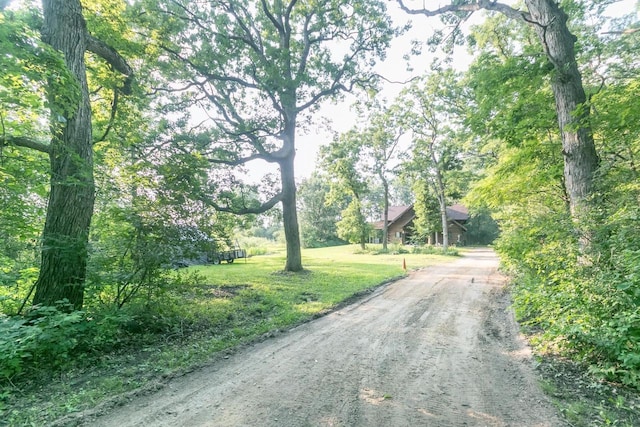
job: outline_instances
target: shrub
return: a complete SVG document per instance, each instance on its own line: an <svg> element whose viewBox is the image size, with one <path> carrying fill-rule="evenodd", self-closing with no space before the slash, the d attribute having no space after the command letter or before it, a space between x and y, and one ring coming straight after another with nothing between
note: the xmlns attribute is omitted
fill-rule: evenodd
<svg viewBox="0 0 640 427"><path fill-rule="evenodd" d="M551 221L531 216L529 222L513 229L507 229L497 242L496 246L514 277L513 292L516 315L521 324L537 334L534 342L539 350L553 352L587 364L592 372L604 378L640 388L640 263L640 241L638 241L640 208L629 205L616 207L612 204L594 212L593 224L588 226L594 233L589 253L580 256L572 225L562 218Z"/></svg>
<svg viewBox="0 0 640 427"><path fill-rule="evenodd" d="M111 351L116 348L122 340L122 326L132 319L127 313L119 311L106 311L92 316L83 311L68 312L63 305L58 307L40 307L33 310L26 316L0 317L0 378L9 379L19 376L26 370L55 370L67 366L72 360L88 354L96 355L107 350Z"/></svg>
<svg viewBox="0 0 640 427"><path fill-rule="evenodd" d="M64 313L53 307L38 308L31 312L28 318L15 318L3 317L0 322L0 372L4 378L10 378L21 373L26 366L32 365L49 366L53 368L62 366L69 357L70 353L78 344L78 324L82 321L83 312Z"/></svg>

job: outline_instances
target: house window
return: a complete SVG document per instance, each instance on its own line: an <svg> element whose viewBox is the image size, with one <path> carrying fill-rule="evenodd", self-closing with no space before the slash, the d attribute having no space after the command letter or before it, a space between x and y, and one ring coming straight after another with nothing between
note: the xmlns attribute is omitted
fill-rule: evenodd
<svg viewBox="0 0 640 427"><path fill-rule="evenodd" d="M397 238L401 238L402 236L402 232L398 231L395 233L395 237Z"/></svg>

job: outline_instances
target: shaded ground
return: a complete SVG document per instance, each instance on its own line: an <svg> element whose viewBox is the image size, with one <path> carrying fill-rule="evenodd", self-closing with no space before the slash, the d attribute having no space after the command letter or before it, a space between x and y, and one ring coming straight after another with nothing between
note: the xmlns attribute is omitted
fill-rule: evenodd
<svg viewBox="0 0 640 427"><path fill-rule="evenodd" d="M509 300L504 281L497 271L498 259L489 249L476 249L454 262L414 272L407 278L381 288L365 299L279 336L246 348L210 366L173 380L156 393L136 398L97 417L86 414L80 425L105 426L484 426L562 426L555 410L541 392L532 370L529 350L519 336L512 315L508 310Z"/></svg>

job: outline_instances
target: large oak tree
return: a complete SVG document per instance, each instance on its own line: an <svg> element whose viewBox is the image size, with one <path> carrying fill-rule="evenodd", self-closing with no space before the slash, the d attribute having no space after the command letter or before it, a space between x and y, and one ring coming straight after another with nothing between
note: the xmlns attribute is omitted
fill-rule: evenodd
<svg viewBox="0 0 640 427"><path fill-rule="evenodd" d="M25 33L16 35L18 50L16 56L24 59L23 65L27 70L42 57L49 59L40 76L41 81L33 80L30 87L43 87L49 110L49 141L44 141L24 130L16 135L4 132L0 144L17 146L36 150L48 155L50 162L50 186L45 224L42 234L42 248L41 263L32 304L49 305L65 300L75 309L81 308L83 304L88 248L88 237L95 197L93 170L93 153L92 116L87 79L85 54L90 51L106 60L115 70L128 76L132 76L132 70L120 55L109 46L89 33L80 0L42 0L41 40L27 40L34 35ZM25 50L36 50L34 55L23 55ZM1 12L8 2L1 2L0 7Z"/></svg>
<svg viewBox="0 0 640 427"><path fill-rule="evenodd" d="M173 82L165 90L184 95L180 102L189 110L198 105L206 122L190 131L189 138L182 138L183 148L198 156L205 156L214 165L243 166L257 160L265 161L279 168L280 187L261 205L244 206L223 201L215 194L201 195L219 209L240 213L259 213L281 202L287 248L286 271L302 271L294 166L297 136L302 125L309 124L311 115L322 102L359 87L372 85L375 79L370 67L382 57L395 33L382 1L342 0L303 1L263 0L249 3L239 0L196 2L176 0L165 3L147 2L147 13L159 24L158 33L167 34L158 41L159 49L165 53L164 75Z"/></svg>

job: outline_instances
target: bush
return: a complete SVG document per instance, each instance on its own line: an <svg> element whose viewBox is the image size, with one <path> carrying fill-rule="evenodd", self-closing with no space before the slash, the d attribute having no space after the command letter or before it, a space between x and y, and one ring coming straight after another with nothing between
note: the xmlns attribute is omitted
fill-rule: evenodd
<svg viewBox="0 0 640 427"><path fill-rule="evenodd" d="M19 374L28 366L48 366L52 368L60 367L69 359L70 353L79 343L78 325L82 320L83 312L62 313L52 306L32 311L30 318L15 318L3 317L0 322L0 372L2 377L10 379Z"/></svg>
<svg viewBox="0 0 640 427"><path fill-rule="evenodd" d="M0 377L10 380L21 375L26 370L35 370L39 369L52 370L63 368L75 358L84 354L99 354L103 351L115 349L121 340L121 327L131 319L125 312L106 312L99 315L89 316L86 312L80 311L67 312L64 306L58 307L43 307L37 308L24 317L0 317Z"/></svg>
<svg viewBox="0 0 640 427"><path fill-rule="evenodd" d="M282 245L273 240L261 237L249 236L240 236L238 239L238 243L242 249L244 249L249 257L253 256L264 255L275 252L277 249L282 247Z"/></svg>
<svg viewBox="0 0 640 427"><path fill-rule="evenodd" d="M32 350L39 334L40 329L26 325L26 320L19 318L10 318L3 315L0 319L0 376L5 379L10 379L23 371L25 362L28 362L32 357Z"/></svg>
<svg viewBox="0 0 640 427"><path fill-rule="evenodd" d="M459 256L459 251L454 247L448 246L447 251L443 251L442 247L439 247L431 245L425 245L423 246L413 246L411 249L411 253L416 254L423 254L427 255L434 254L440 254L454 256Z"/></svg>
<svg viewBox="0 0 640 427"><path fill-rule="evenodd" d="M594 233L589 253L580 255L572 224L566 219L558 218L554 221L531 217L529 223L503 233L496 245L514 278L513 286L514 306L518 320L535 335L533 342L539 351L549 351L587 364L591 372L609 380L621 382L632 387L640 388L640 264L640 242L637 238L640 231L637 220L640 216L640 208L633 206L611 211L612 205L595 212L591 229Z"/></svg>

